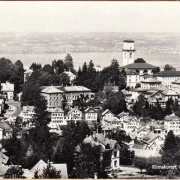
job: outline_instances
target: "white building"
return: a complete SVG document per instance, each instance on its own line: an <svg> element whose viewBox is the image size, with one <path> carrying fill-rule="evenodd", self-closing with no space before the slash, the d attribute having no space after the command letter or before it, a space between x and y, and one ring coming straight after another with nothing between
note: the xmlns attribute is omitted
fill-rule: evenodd
<svg viewBox="0 0 180 180"><path fill-rule="evenodd" d="M180 71L165 70L164 71L160 71L160 72L155 74L155 76L156 76L158 80L162 81L162 85L166 86L170 88L172 87L172 82L173 82L180 78Z"/></svg>
<svg viewBox="0 0 180 180"><path fill-rule="evenodd" d="M63 109L59 108L54 108L56 109L53 109L50 111L51 115L51 121L48 126L53 129L57 128L58 130L60 126L68 125L67 124L67 120L65 118Z"/></svg>
<svg viewBox="0 0 180 180"><path fill-rule="evenodd" d="M64 71L63 74L62 72L60 76L64 74L66 74L69 78L71 84L76 77L77 76L70 71Z"/></svg>
<svg viewBox="0 0 180 180"><path fill-rule="evenodd" d="M157 99L162 108L165 108L166 107L166 103L168 100L168 99L172 98L174 100L179 98L179 94L173 91L168 88L167 89L161 90L159 90L148 97L147 99L149 103L149 104L154 105L158 104L157 103Z"/></svg>
<svg viewBox="0 0 180 180"><path fill-rule="evenodd" d="M34 108L34 106L24 106L23 105L22 110L19 116L22 117L22 121L28 123L32 124L31 123L32 121L35 113Z"/></svg>
<svg viewBox="0 0 180 180"><path fill-rule="evenodd" d="M83 119L83 114L79 109L75 108L74 108L68 112L68 120L72 120L75 121L75 122Z"/></svg>
<svg viewBox="0 0 180 180"><path fill-rule="evenodd" d="M41 91L41 95L44 96L47 102L47 110L49 111L56 108L57 107L61 108L62 107L62 103L64 98L63 97L63 93L65 93L61 90L60 90L53 86L48 86L46 87Z"/></svg>
<svg viewBox="0 0 180 180"><path fill-rule="evenodd" d="M179 94L180 94L180 78L177 79L173 82L171 83L172 85L171 89Z"/></svg>
<svg viewBox="0 0 180 180"><path fill-rule="evenodd" d="M139 73L136 72L131 70L126 70L126 74L127 80L126 78L127 87L130 86L128 87L135 88L136 84L140 83L140 80Z"/></svg>
<svg viewBox="0 0 180 180"><path fill-rule="evenodd" d="M11 100L9 101L13 100L14 96L14 84L12 84L8 82L4 83L1 83L1 91L3 94L5 99L8 101Z"/></svg>
<svg viewBox="0 0 180 180"><path fill-rule="evenodd" d="M85 87L81 86L69 86L65 87L59 86L43 86L39 89L41 89L41 94L46 98L47 102L48 110L54 108L58 107L62 107L62 101L64 100L64 96L67 101L67 104L70 106L72 106L74 100L76 100L81 97L82 94L88 100L86 100L87 102L94 98L94 93L91 92L91 90Z"/></svg>
<svg viewBox="0 0 180 180"><path fill-rule="evenodd" d="M97 112L94 108L90 107L88 108L84 111L84 118L88 124L90 124L94 122L97 122Z"/></svg>
<svg viewBox="0 0 180 180"><path fill-rule="evenodd" d="M150 77L149 78L142 80L141 81L141 88L144 89L157 89L161 86L162 82L161 81L156 79L157 78Z"/></svg>
<svg viewBox="0 0 180 180"><path fill-rule="evenodd" d="M28 78L29 77L30 77L33 71L34 70L29 69L25 71L24 74L24 82L26 82Z"/></svg>
<svg viewBox="0 0 180 180"><path fill-rule="evenodd" d="M172 114L170 115L165 117L164 122L164 126L166 130L167 134L171 129L175 135L180 135L180 118L174 114Z"/></svg>
<svg viewBox="0 0 180 180"><path fill-rule="evenodd" d="M95 133L94 134L89 136L84 139L83 143L91 144L93 146L100 146L101 148L101 160L105 162L105 164L106 168L117 169L120 167L120 146L116 140L109 139L105 137L104 136L103 134Z"/></svg>
<svg viewBox="0 0 180 180"><path fill-rule="evenodd" d="M122 49L123 53L123 66L130 64L134 62L134 54L135 50L134 45L134 41L132 40L124 40L123 43L123 51Z"/></svg>
<svg viewBox="0 0 180 180"><path fill-rule="evenodd" d="M124 120L123 124L123 128L126 132L127 134L131 134L138 131L136 130L139 128L140 122L135 116L130 116Z"/></svg>

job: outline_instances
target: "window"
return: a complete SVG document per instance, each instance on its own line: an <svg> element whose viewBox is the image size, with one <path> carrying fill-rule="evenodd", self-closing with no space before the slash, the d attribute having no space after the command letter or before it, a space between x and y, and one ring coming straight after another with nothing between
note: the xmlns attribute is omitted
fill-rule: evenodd
<svg viewBox="0 0 180 180"><path fill-rule="evenodd" d="M130 58L132 58L132 53L130 53Z"/></svg>
<svg viewBox="0 0 180 180"><path fill-rule="evenodd" d="M117 157L117 151L114 152L114 157Z"/></svg>
<svg viewBox="0 0 180 180"><path fill-rule="evenodd" d="M114 166L117 167L117 161L114 161Z"/></svg>

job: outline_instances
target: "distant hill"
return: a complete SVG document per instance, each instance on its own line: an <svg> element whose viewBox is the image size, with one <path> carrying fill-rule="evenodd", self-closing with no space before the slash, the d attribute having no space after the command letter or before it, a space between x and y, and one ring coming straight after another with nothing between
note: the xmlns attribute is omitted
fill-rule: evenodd
<svg viewBox="0 0 180 180"><path fill-rule="evenodd" d="M110 32L108 33L0 33L0 53L3 54L47 54L45 53L51 54L71 52L117 52L121 51L122 47L123 40L129 38L135 40L135 47L137 50L137 52L148 53L180 53L180 33L120 33Z"/></svg>

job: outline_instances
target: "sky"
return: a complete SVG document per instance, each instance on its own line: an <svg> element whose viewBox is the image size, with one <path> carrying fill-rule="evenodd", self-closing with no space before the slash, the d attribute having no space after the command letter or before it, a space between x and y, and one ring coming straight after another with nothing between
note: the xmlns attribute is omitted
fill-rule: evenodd
<svg viewBox="0 0 180 180"><path fill-rule="evenodd" d="M93 1L87 2L73 1L41 1L37 2L29 1L24 2L12 1L0 1L0 32L180 32L180 23L179 19L180 15L180 2L110 2L105 1L103 2Z"/></svg>

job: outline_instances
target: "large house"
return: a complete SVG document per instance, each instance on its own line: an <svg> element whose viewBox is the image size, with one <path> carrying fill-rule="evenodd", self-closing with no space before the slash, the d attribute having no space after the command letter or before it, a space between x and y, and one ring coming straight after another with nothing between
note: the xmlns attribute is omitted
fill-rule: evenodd
<svg viewBox="0 0 180 180"><path fill-rule="evenodd" d="M172 87L172 82L173 82L180 78L180 71L166 70L162 71L161 71L155 74L155 76L156 76L158 80L162 81L162 85L166 86L170 88Z"/></svg>
<svg viewBox="0 0 180 180"><path fill-rule="evenodd" d="M158 104L157 103L157 99L162 108L165 108L166 107L166 103L170 98L174 99L174 100L179 98L179 94L167 88L163 90L159 90L153 94L148 97L147 99L149 103L149 104L154 105Z"/></svg>
<svg viewBox="0 0 180 180"><path fill-rule="evenodd" d="M97 115L97 110L96 110L92 107L88 107L90 108L85 109L84 114L84 118L88 124L92 124L93 122L97 122L97 117L98 113Z"/></svg>
<svg viewBox="0 0 180 180"><path fill-rule="evenodd" d="M153 75L153 71L155 71L158 67L147 63L145 62L141 63L133 63L123 66L122 68L130 70L135 72L139 74L139 79L140 81L144 79L145 76L149 75Z"/></svg>
<svg viewBox="0 0 180 180"><path fill-rule="evenodd" d="M100 146L101 148L101 155L102 161L105 167L113 169L118 169L120 166L120 146L116 140L109 139L103 136L105 135L97 133L94 132L92 136L91 134L90 136L85 138L83 142L84 143L91 144L93 146Z"/></svg>
<svg viewBox="0 0 180 180"><path fill-rule="evenodd" d="M171 89L179 94L180 94L180 78L177 79L171 83L172 85Z"/></svg>
<svg viewBox="0 0 180 180"><path fill-rule="evenodd" d="M25 71L24 74L24 82L28 81L27 80L31 75L33 71L32 69L29 69Z"/></svg>
<svg viewBox="0 0 180 180"><path fill-rule="evenodd" d="M162 145L163 145L165 139L164 136L162 136L158 134L154 134L153 132L149 132L149 133L145 135L146 136L142 139L141 143L137 144L136 143L129 149L132 150L135 152L135 156L140 157L147 157L145 158L154 157L158 157L162 156L160 154L160 150L162 149Z"/></svg>
<svg viewBox="0 0 180 180"><path fill-rule="evenodd" d="M41 89L41 95L43 95L47 101L47 104L48 110L58 107L62 107L62 104L63 100L67 101L67 104L70 106L72 106L74 100L76 100L81 97L82 94L87 100L88 101L94 98L94 94L91 91L91 90L85 87L81 86L69 86L65 87L59 86L43 86L39 89Z"/></svg>
<svg viewBox="0 0 180 180"><path fill-rule="evenodd" d="M94 98L94 94L91 91L91 90L85 87L81 86L68 86L64 87L58 87L59 90L63 91L66 98L67 102L69 106L72 106L74 100L77 100L82 95L87 98L87 102L88 101Z"/></svg>
<svg viewBox="0 0 180 180"><path fill-rule="evenodd" d="M62 107L63 98L63 94L64 92L60 90L53 86L49 86L44 88L42 87L41 95L44 96L47 102L47 109L48 111L57 107Z"/></svg>
<svg viewBox="0 0 180 180"><path fill-rule="evenodd" d="M130 86L128 87L135 88L138 83L140 83L140 78L139 80L140 76L139 78L139 73L131 70L126 70L126 78L127 76L126 81L127 87Z"/></svg>
<svg viewBox="0 0 180 180"><path fill-rule="evenodd" d="M167 134L171 129L175 135L180 135L180 118L174 114L172 114L170 115L165 117L164 120L164 129L165 127Z"/></svg>
<svg viewBox="0 0 180 180"><path fill-rule="evenodd" d="M4 83L1 83L1 91L3 94L4 98L8 101L12 101L14 97L14 84L12 84L8 82Z"/></svg>
<svg viewBox="0 0 180 180"><path fill-rule="evenodd" d="M70 71L63 71L65 72L61 73L60 77L61 76L65 74L69 77L69 78L71 85L73 81L76 77L77 76Z"/></svg>
<svg viewBox="0 0 180 180"><path fill-rule="evenodd" d="M75 107L76 108L74 108L69 111L67 117L68 115L68 120L72 120L76 122L83 119L83 114L79 109Z"/></svg>
<svg viewBox="0 0 180 180"><path fill-rule="evenodd" d="M57 108L53 109L50 111L51 115L51 121L48 125L50 128L55 129L55 128L59 129L60 125L61 126L67 125L67 121L66 119L65 121L64 110L60 108Z"/></svg>
<svg viewBox="0 0 180 180"><path fill-rule="evenodd" d="M155 78L149 77L149 78L142 80L141 81L141 88L144 89L158 89L159 87L162 83L161 81Z"/></svg>
<svg viewBox="0 0 180 180"><path fill-rule="evenodd" d="M22 110L19 116L22 117L22 121L27 123L30 124L28 123L32 124L30 122L32 121L35 113L34 108L34 106L23 106Z"/></svg>

